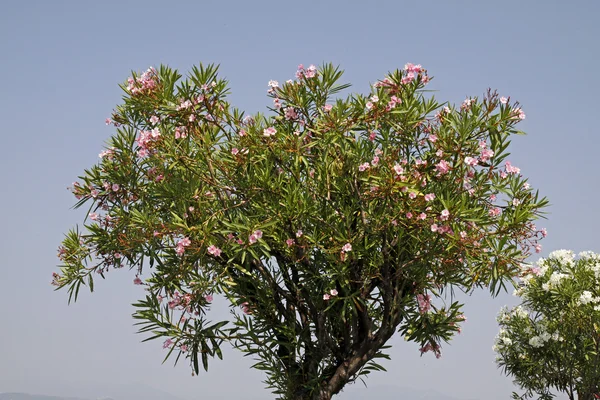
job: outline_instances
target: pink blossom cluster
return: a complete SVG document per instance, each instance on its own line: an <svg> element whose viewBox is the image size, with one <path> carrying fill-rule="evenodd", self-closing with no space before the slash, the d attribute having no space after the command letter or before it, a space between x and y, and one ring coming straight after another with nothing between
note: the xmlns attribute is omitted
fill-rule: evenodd
<svg viewBox="0 0 600 400"><path fill-rule="evenodd" d="M410 83L411 81L415 80L416 77L420 75L420 80L423 84L427 84L430 79L425 70L420 64L414 65L411 63L407 63L404 68L406 75L402 78L401 83L404 84Z"/></svg>
<svg viewBox="0 0 600 400"><path fill-rule="evenodd" d="M417 301L420 314L424 314L428 312L431 308L431 296L428 294L418 294L417 297Z"/></svg>
<svg viewBox="0 0 600 400"><path fill-rule="evenodd" d="M99 152L99 158L105 158L109 160L113 160L116 148L112 147L111 148L103 150L100 154Z"/></svg>
<svg viewBox="0 0 600 400"><path fill-rule="evenodd" d="M54 272L52 274L52 279L51 284L58 287L60 285L60 281L61 277L58 273Z"/></svg>
<svg viewBox="0 0 600 400"><path fill-rule="evenodd" d="M510 161L506 161L505 166L506 173L511 174L520 174L520 168L513 166Z"/></svg>
<svg viewBox="0 0 600 400"><path fill-rule="evenodd" d="M441 358L441 350L439 345L435 343L429 342L426 345L420 348L420 353L422 354L431 351L435 354L436 358Z"/></svg>
<svg viewBox="0 0 600 400"><path fill-rule="evenodd" d="M336 289L332 289L328 292L330 293L325 293L323 296L323 300L327 301L331 299L331 297L335 297L338 295L338 291Z"/></svg>
<svg viewBox="0 0 600 400"><path fill-rule="evenodd" d="M191 240L187 237L183 237L185 238L180 239L177 244L176 247L176 253L177 255L182 256L185 252L187 247L191 245Z"/></svg>
<svg viewBox="0 0 600 400"><path fill-rule="evenodd" d="M244 314L249 315L253 314L250 306L248 302L244 302L240 304L240 306Z"/></svg>
<svg viewBox="0 0 600 400"><path fill-rule="evenodd" d="M128 78L128 83L127 90L134 96L139 94L151 92L157 88L158 82L158 75L156 69L151 67L143 73L138 77L132 77Z"/></svg>
<svg viewBox="0 0 600 400"><path fill-rule="evenodd" d="M269 127L263 130L263 135L267 137L272 136L274 136L277 132L277 130L273 127Z"/></svg>
<svg viewBox="0 0 600 400"><path fill-rule="evenodd" d="M183 126L179 126L181 127L176 127L175 130L174 135L175 139L182 139L188 137L187 128Z"/></svg>
<svg viewBox="0 0 600 400"><path fill-rule="evenodd" d="M317 69L314 65L310 65L309 67L305 69L303 64L299 64L296 74L296 78L298 79L305 78L309 79L315 77L317 73Z"/></svg>
<svg viewBox="0 0 600 400"><path fill-rule="evenodd" d="M218 257L221 255L222 251L221 249L214 245L212 245L207 248L208 255L209 254L215 256L213 257Z"/></svg>
<svg viewBox="0 0 600 400"><path fill-rule="evenodd" d="M149 155L152 151L151 145L161 136L160 130L157 127L149 131L141 131L137 139L136 140L139 146L138 153L138 157L145 157Z"/></svg>
<svg viewBox="0 0 600 400"><path fill-rule="evenodd" d="M258 240L262 238L263 234L264 233L260 230L255 230L249 237L249 243L252 244L256 243Z"/></svg>
<svg viewBox="0 0 600 400"><path fill-rule="evenodd" d="M520 120L524 120L526 117L525 113L520 108L516 108L512 110L512 111L516 118Z"/></svg>
<svg viewBox="0 0 600 400"><path fill-rule="evenodd" d="M286 107L284 111L284 116L286 120L295 120L299 117L294 107L288 106L290 107Z"/></svg>

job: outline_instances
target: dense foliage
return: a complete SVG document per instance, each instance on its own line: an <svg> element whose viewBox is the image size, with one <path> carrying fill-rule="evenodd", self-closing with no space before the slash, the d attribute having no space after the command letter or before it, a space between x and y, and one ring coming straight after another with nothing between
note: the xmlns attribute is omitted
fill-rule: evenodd
<svg viewBox="0 0 600 400"><path fill-rule="evenodd" d="M269 115L245 115L227 102L227 82L218 77L215 65L195 67L186 78L168 67L153 68L125 82L123 104L118 106L109 122L117 128L98 164L87 170L73 187L79 206L89 204L89 219L83 229L69 231L58 253L63 263L53 282L76 298L82 284L93 288L95 275L104 277L110 270L126 267L135 270L135 283L145 286L147 297L135 304L142 331L164 339L169 353L188 358L194 371L207 367L210 357L221 357L220 347L225 341L256 359L255 367L267 372L267 385L283 399L328 399L359 376L383 368L375 361L385 355L385 343L396 332L439 356L441 343L461 329L461 304L444 301L446 289L488 287L496 294L517 272L523 260L540 247L537 241L545 234L532 223L546 202L533 191L518 169L506 160L510 138L525 115L518 105L490 91L481 99L469 97L458 107L439 103L422 89L431 80L422 66L409 64L374 84L370 94L341 97L340 71L332 66L298 68L296 78L283 84L270 80L268 94L274 100ZM232 319L213 323L208 319L214 294L231 302Z"/></svg>
<svg viewBox="0 0 600 400"><path fill-rule="evenodd" d="M562 250L551 253L547 259L540 259L535 265L524 265L522 283L515 293L522 299L522 304L510 310L503 309L498 318L501 328L494 348L498 355L498 362L525 392L523 398L538 396L542 399L554 398L552 390L566 393L570 399L590 400L600 398L600 255L589 252L580 253L578 260L571 251Z"/></svg>

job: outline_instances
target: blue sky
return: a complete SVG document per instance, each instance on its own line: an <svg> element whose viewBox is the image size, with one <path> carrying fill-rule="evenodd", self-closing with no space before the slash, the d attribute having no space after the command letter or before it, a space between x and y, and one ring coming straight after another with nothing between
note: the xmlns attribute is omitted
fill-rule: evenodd
<svg viewBox="0 0 600 400"><path fill-rule="evenodd" d="M330 62L341 65L354 91L366 91L370 83L408 62L421 63L435 78L431 85L440 101L461 102L465 97L480 95L489 87L520 101L528 117L521 126L529 135L514 139L511 160L552 203L547 220L539 223L550 231L542 255L559 248L600 251L597 232L600 221L596 200L599 196L597 107L600 24L600 1L430 1L307 1L265 1L141 2L25 1L4 3L0 15L0 117L3 122L1 167L3 186L0 207L4 212L0 244L3 256L0 279L0 391L22 391L81 395L93 385L112 384L150 385L189 400L204 398L266 398L259 372L248 369L252 362L229 350L223 362L213 364L209 373L192 379L186 366L161 365L163 354L160 343L140 343L142 337L134 334L131 303L142 293L125 270L111 273L107 282L99 282L96 293L82 295L78 304L66 306L66 293L54 293L48 281L57 261L55 252L64 232L81 220L83 211L70 210L75 200L66 189L82 170L96 162L104 141L113 133L103 122L120 99L118 84L134 71L165 63L185 71L199 62L221 63L221 73L231 81L233 104L249 111L265 110L268 79L283 81L293 76L298 64ZM465 299L468 319L463 332L437 361L431 354L420 358L417 346L395 338L387 373L378 373L368 380L369 386L392 386L433 389L458 398L507 399L513 388L510 380L496 368L491 347L497 330L495 315L502 305L515 303L509 293L492 300L485 292Z"/></svg>

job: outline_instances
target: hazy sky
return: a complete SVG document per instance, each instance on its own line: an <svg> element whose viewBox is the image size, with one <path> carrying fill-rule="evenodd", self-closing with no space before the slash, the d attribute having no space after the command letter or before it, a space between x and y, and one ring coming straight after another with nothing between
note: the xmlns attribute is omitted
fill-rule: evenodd
<svg viewBox="0 0 600 400"><path fill-rule="evenodd" d="M98 282L96 294L84 293L77 304L68 307L66 292L53 292L49 277L57 264L56 249L65 231L82 220L82 210L70 210L75 200L65 188L98 159L103 143L113 132L103 123L122 95L117 85L131 73L164 63L185 71L201 61L221 63L221 73L230 80L235 105L250 111L265 110L267 82L271 79L283 81L292 77L298 64L340 63L355 91L366 91L370 83L408 62L421 63L435 78L431 84L440 101L460 102L467 96L481 95L489 87L520 101L528 118L520 125L529 135L515 138L510 159L552 203L548 220L537 224L549 230L542 255L559 248L600 251L599 226L598 124L600 1L351 1L219 1L188 2L126 1L2 1L0 12L0 113L2 138L0 209L4 210L1 233L0 318L0 391L22 391L77 395L91 385L109 383L151 385L187 399L242 398L267 399L259 372L248 369L252 361L228 350L224 361L212 363L210 373L192 378L187 366L160 365L164 354L160 342L140 343L142 336L134 334L131 303L144 293L132 283L133 274L123 271L110 273L107 281ZM494 316L502 305L515 303L510 294L491 300L485 292L466 299L467 324L451 346L445 346L440 361L430 354L419 358L418 346L396 337L387 373L377 373L368 380L369 386L388 385L433 389L459 398L507 399L513 388L510 380L496 368L492 346L497 327Z"/></svg>

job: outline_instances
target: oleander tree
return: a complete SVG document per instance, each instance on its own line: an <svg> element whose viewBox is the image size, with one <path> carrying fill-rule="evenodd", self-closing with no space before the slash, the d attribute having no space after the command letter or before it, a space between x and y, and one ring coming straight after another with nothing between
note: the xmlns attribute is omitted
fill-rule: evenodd
<svg viewBox="0 0 600 400"><path fill-rule="evenodd" d="M565 393L569 399L589 400L600 398L600 255L590 252L580 253L577 259L572 251L558 250L533 265L524 265L520 284L515 294L521 298L522 304L510 310L504 308L497 317L501 328L493 348L497 353L497 362L524 392L521 397L514 393L513 398L529 398L552 399L556 391Z"/></svg>
<svg viewBox="0 0 600 400"><path fill-rule="evenodd" d="M107 122L116 128L97 164L85 171L72 188L80 206L90 207L84 225L68 232L58 252L62 264L52 283L68 290L69 300L76 299L82 284L93 291L95 279L123 267L135 272L134 283L144 287L146 296L134 305L141 332L162 340L169 354L189 361L195 373L208 367L209 359L222 357L221 346L230 345L257 360L253 367L266 371L266 385L281 399L329 399L349 383L375 370L384 370L378 359L387 358L386 343L396 333L439 357L441 344L460 330L461 306L448 292L486 287L495 295L516 275L522 262L539 247L545 232L533 225L546 203L507 159L510 140L525 115L516 103L489 90L482 98L468 98L458 107L439 102L423 89L431 78L421 66L409 64L373 84L369 94L342 95L341 71L332 65L299 67L294 80L268 82L268 94L274 101L267 114L247 115L227 103L228 85L213 65L194 67L186 77L165 66L134 75L123 85L124 99ZM220 320L210 313L214 295L231 303L231 318Z"/></svg>

